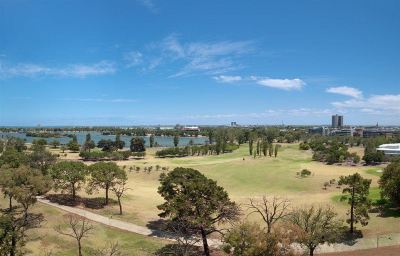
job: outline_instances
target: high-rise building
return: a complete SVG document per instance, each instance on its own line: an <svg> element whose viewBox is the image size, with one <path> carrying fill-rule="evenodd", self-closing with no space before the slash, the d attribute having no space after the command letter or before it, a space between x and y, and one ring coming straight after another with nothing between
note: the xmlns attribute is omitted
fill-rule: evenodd
<svg viewBox="0 0 400 256"><path fill-rule="evenodd" d="M343 127L343 116L340 115L340 116L336 114L337 115L333 115L332 118L332 128L336 128Z"/></svg>

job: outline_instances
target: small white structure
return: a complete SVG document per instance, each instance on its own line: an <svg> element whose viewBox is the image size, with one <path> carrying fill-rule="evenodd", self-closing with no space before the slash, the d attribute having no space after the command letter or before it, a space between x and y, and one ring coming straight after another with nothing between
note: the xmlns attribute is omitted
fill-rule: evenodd
<svg viewBox="0 0 400 256"><path fill-rule="evenodd" d="M400 155L400 143L395 143L393 144L383 144L378 147L377 150L380 151L384 152L385 155Z"/></svg>

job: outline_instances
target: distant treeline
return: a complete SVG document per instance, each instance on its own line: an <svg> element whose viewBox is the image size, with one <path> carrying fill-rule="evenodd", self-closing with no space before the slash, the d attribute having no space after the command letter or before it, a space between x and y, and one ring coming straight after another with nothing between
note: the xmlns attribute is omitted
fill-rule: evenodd
<svg viewBox="0 0 400 256"><path fill-rule="evenodd" d="M175 157L196 156L194 155L200 156L217 154L217 155L225 153L229 153L239 148L239 145L233 144L227 144L223 145L215 144L213 145L204 145L198 146L198 145L182 147L165 148L156 152L156 156L161 158L168 157Z"/></svg>

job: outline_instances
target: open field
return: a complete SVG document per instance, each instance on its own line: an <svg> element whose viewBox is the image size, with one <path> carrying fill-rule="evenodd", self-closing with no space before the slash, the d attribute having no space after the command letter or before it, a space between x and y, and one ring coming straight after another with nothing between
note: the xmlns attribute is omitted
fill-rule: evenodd
<svg viewBox="0 0 400 256"><path fill-rule="evenodd" d="M248 156L248 147L244 145L234 152L217 156L200 156L180 158L154 158L155 149L148 149L146 158L141 160L118 161L119 165L126 168L129 178L129 186L131 190L127 191L123 204L125 214L121 216L117 215L118 211L117 205L110 206L102 209L92 210L98 213L142 225L146 225L150 222L158 219L158 211L156 206L162 202L162 198L157 194L158 178L162 171L155 171L155 166L168 167L170 171L176 166L190 167L203 172L206 176L215 180L228 191L231 198L243 206L243 210L250 197L260 197L264 195L284 197L289 199L294 207L312 203L333 205L336 211L344 218L348 207L346 203L338 200L342 190L333 185L323 190L324 182L357 172L361 173L364 177L372 179L371 196L379 197L378 182L380 173L376 170L381 170L383 166L368 167L364 166L350 166L328 165L310 160L312 153L308 151L300 151L297 144L283 144L277 158L263 157L255 158ZM369 225L361 228L366 236L378 233L390 233L400 231L400 222L396 216L378 217L372 213ZM305 168L309 169L313 173L310 177L300 178L295 174ZM79 158L76 153L68 153L66 158L75 160ZM133 171L129 172L129 167L141 167L139 172ZM150 173L144 171L144 167L154 166ZM88 197L96 197L103 196L103 192L102 191ZM251 220L260 221L256 215L250 215ZM89 196L82 190L80 195L85 197ZM359 148L353 148L354 151L363 151Z"/></svg>

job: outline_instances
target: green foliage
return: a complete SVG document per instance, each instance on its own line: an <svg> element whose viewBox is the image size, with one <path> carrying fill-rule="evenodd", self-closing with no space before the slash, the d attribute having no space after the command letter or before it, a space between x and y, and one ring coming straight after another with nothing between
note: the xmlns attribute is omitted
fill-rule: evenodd
<svg viewBox="0 0 400 256"><path fill-rule="evenodd" d="M60 146L60 142L56 140L54 140L50 142L50 144L54 149Z"/></svg>
<svg viewBox="0 0 400 256"><path fill-rule="evenodd" d="M53 154L44 148L40 147L35 147L34 151L28 155L29 162L31 167L34 168L41 170L43 174L46 174L49 167L56 162L57 156Z"/></svg>
<svg viewBox="0 0 400 256"><path fill-rule="evenodd" d="M307 169L303 169L300 173L301 177L306 177L311 175L311 171L310 171Z"/></svg>
<svg viewBox="0 0 400 256"><path fill-rule="evenodd" d="M150 135L149 139L149 143L151 148L154 146L155 138L156 137L152 134L153 135Z"/></svg>
<svg viewBox="0 0 400 256"><path fill-rule="evenodd" d="M398 206L400 205L400 160L398 160L391 163L385 168L379 181L379 185L381 189L381 196L388 199L392 202Z"/></svg>
<svg viewBox="0 0 400 256"><path fill-rule="evenodd" d="M119 132L116 136L116 138L114 144L117 149L123 149L124 145L125 147L125 142L120 139L120 135Z"/></svg>
<svg viewBox="0 0 400 256"><path fill-rule="evenodd" d="M371 180L369 179L364 179L360 174L356 173L348 176L341 176L338 183L340 186L344 185L345 187L342 192L345 195L347 195L348 203L350 205L350 209L348 213L350 216L347 221L350 225L350 232L353 233L354 231L354 224L360 223L362 226L366 226L368 224L369 216L368 212L371 206L371 203L368 197Z"/></svg>
<svg viewBox="0 0 400 256"><path fill-rule="evenodd" d="M119 167L116 163L112 162L99 162L89 166L90 175L90 179L88 183L87 190L88 194L92 193L100 188L105 190L105 204L108 204L108 197L109 189L111 189L121 180L126 179L127 175L125 171Z"/></svg>
<svg viewBox="0 0 400 256"><path fill-rule="evenodd" d="M341 138L337 137L328 137L316 136L311 139L309 143L310 148L313 150L313 160L324 162L328 164L340 163L350 158L350 153L348 152L348 148L345 143Z"/></svg>
<svg viewBox="0 0 400 256"><path fill-rule="evenodd" d="M68 192L72 197L75 201L76 196L76 192L80 190L81 187L85 182L87 174L88 174L86 166L82 162L68 161L62 161L55 164L50 170L50 174L54 182L54 187L55 191L60 190L63 192Z"/></svg>
<svg viewBox="0 0 400 256"><path fill-rule="evenodd" d="M67 147L70 151L76 152L79 151L80 147L80 146L77 141L76 135L75 134L70 142L68 142Z"/></svg>
<svg viewBox="0 0 400 256"><path fill-rule="evenodd" d="M365 146L363 160L364 160L366 164L379 163L384 161L384 153L381 151L377 151L376 149L378 145L379 141L380 140L373 139L371 139L367 141Z"/></svg>
<svg viewBox="0 0 400 256"><path fill-rule="evenodd" d="M228 221L236 220L239 213L239 207L229 199L227 192L221 187L217 185L215 181L207 178L198 171L190 168L182 168L178 167L169 173L160 175L160 181L161 185L158 189L158 193L164 198L165 202L157 207L161 212L159 216L165 218L167 217L174 221L178 221L186 223L188 227L198 231L202 235L205 254L209 255L207 240L208 235L218 230L218 225Z"/></svg>
<svg viewBox="0 0 400 256"><path fill-rule="evenodd" d="M299 208L294 210L291 214L289 218L289 222L294 225L292 229L297 230L296 237L295 241L304 246L309 250L309 255L313 255L316 248L321 244L328 243L328 244L338 242L340 238L342 228L342 224L337 218L337 213L330 208L316 207L312 206L308 208Z"/></svg>
<svg viewBox="0 0 400 256"><path fill-rule="evenodd" d="M16 168L20 166L28 163L29 159L28 157L24 152L16 150L15 148L9 148L7 147L0 157L0 166L4 165L8 165L13 168Z"/></svg>
<svg viewBox="0 0 400 256"><path fill-rule="evenodd" d="M305 142L301 142L299 145L299 149L302 150L309 150L311 148L309 144Z"/></svg>
<svg viewBox="0 0 400 256"><path fill-rule="evenodd" d="M268 233L257 223L244 222L236 226L227 233L224 240L225 243L223 249L227 254L235 256L259 256L263 255L270 256L285 256L294 255L289 243L287 243L287 238L278 232Z"/></svg>
<svg viewBox="0 0 400 256"><path fill-rule="evenodd" d="M23 139L13 137L9 139L8 138L6 149L10 149L11 148L17 150L19 152L21 152L27 149L27 145L26 147L25 142Z"/></svg>
<svg viewBox="0 0 400 256"><path fill-rule="evenodd" d="M156 157L184 157L189 155L189 147L181 147L183 148L178 147L175 147L171 148L166 148L155 152Z"/></svg>
<svg viewBox="0 0 400 256"><path fill-rule="evenodd" d="M135 137L131 139L130 144L130 150L133 152L145 152L145 142L143 138L139 137Z"/></svg>
<svg viewBox="0 0 400 256"><path fill-rule="evenodd" d="M177 147L179 143L179 136L177 135L176 134L173 138L173 143L175 147Z"/></svg>

